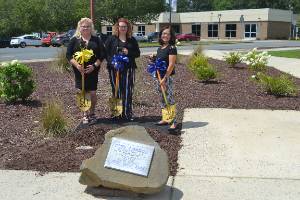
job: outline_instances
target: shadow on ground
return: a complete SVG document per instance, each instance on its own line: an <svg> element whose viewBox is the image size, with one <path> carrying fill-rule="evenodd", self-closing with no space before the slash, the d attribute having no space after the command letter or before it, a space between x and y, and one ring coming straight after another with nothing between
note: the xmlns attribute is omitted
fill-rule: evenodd
<svg viewBox="0 0 300 200"><path fill-rule="evenodd" d="M124 126L135 125L142 126L146 128L156 129L157 130L162 133L166 134L181 135L182 123L178 123L176 127L176 129L171 132L168 130L169 126L168 125L160 126L156 125L157 122L161 120L161 116L144 116L142 117L137 117L133 119L133 121L120 120L116 120L111 118L98 118L95 122L84 125L81 123L75 128L74 132L76 132L89 126L97 126L108 125L114 128L119 128Z"/></svg>

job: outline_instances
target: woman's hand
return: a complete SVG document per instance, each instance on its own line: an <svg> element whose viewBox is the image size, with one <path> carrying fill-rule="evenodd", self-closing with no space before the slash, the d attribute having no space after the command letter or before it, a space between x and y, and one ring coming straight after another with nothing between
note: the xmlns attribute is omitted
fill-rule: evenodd
<svg viewBox="0 0 300 200"><path fill-rule="evenodd" d="M85 73L84 70L83 66L79 64L76 66L76 67L81 74L84 74Z"/></svg>
<svg viewBox="0 0 300 200"><path fill-rule="evenodd" d="M87 74L91 73L94 69L95 69L93 65L89 65L84 69L84 73Z"/></svg>
<svg viewBox="0 0 300 200"><path fill-rule="evenodd" d="M165 78L161 79L160 85L161 85L164 91L166 91L166 77L163 77Z"/></svg>
<svg viewBox="0 0 300 200"><path fill-rule="evenodd" d="M123 54L128 55L128 49L127 48L123 48L122 51Z"/></svg>

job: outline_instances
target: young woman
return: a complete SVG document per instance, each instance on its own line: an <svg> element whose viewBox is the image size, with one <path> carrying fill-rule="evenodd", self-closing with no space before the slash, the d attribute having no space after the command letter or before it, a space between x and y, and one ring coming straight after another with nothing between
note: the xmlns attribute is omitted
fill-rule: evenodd
<svg viewBox="0 0 300 200"><path fill-rule="evenodd" d="M161 88L162 86L166 94L167 100L170 106L175 105L173 90L173 75L175 74L175 70L174 68L176 60L177 54L177 50L175 46L175 42L176 38L174 33L170 27L164 27L159 33L159 42L161 46L157 49L156 59L159 59L166 62L167 70L163 73L159 74L161 75L161 82L158 80L158 90L161 96L161 107L162 109L166 108L166 103L164 99ZM162 120L157 123L157 125L166 125L170 124L169 132L170 131L174 131L176 128L176 122L175 118L170 122L164 121Z"/></svg>
<svg viewBox="0 0 300 200"><path fill-rule="evenodd" d="M84 111L83 123L85 124L91 121L96 119L95 112L95 107L97 102L97 98L96 93L98 81L98 74L102 60L105 58L105 51L104 46L100 39L96 36L93 23L91 19L87 18L82 18L78 23L76 31L74 37L71 39L67 49L66 57L72 65L75 76L75 87L81 90L82 83L81 81L84 74L85 87L85 91L90 93L91 97L91 107L88 113ZM80 51L85 48L86 49L93 50L93 56L83 65L78 62L74 57L75 53Z"/></svg>
<svg viewBox="0 0 300 200"><path fill-rule="evenodd" d="M129 58L129 62L124 64L124 69L120 70L120 82L119 80L120 85L117 98L122 98L122 113L121 118L126 120L133 121L132 115L133 117L132 106L132 98L134 86L135 78L135 70L137 66L135 61L135 57L136 58L140 56L140 50L137 42L133 36L132 38L132 27L128 20L124 18L120 18L114 26L113 29L113 35L106 40L105 45L106 50L107 54L107 67L109 74L110 81L113 95L115 94L116 69L112 63L112 59L114 55L121 54Z"/></svg>

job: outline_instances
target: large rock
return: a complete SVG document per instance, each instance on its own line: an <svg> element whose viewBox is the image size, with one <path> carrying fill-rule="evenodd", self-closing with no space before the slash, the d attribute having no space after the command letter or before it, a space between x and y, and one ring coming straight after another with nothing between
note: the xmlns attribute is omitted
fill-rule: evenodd
<svg viewBox="0 0 300 200"><path fill-rule="evenodd" d="M158 144L152 139L146 131L144 127L138 126L129 126L109 131L105 136L105 140L102 146L98 149L93 157L89 159L84 160L80 168L81 174L79 181L82 184L94 187L101 186L109 188L119 189L124 190L147 194L155 193L161 191L167 182L169 174L168 163L168 158L166 152L160 148ZM112 169L107 168L103 167L110 147L111 141L113 137L129 140L135 142L141 143L154 146L155 148L152 162L150 167L148 176L146 177Z"/></svg>

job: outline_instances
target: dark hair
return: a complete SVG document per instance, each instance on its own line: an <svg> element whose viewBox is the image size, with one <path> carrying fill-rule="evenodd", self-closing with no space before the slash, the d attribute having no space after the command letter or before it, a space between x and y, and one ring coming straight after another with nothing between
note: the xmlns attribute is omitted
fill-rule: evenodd
<svg viewBox="0 0 300 200"><path fill-rule="evenodd" d="M167 27L163 27L159 33L159 44L162 45L164 44L163 40L161 39L162 33L164 30L169 29L170 31L170 37L171 35L169 42L170 45L175 45L176 41L175 33L174 32L170 26L165 26Z"/></svg>

